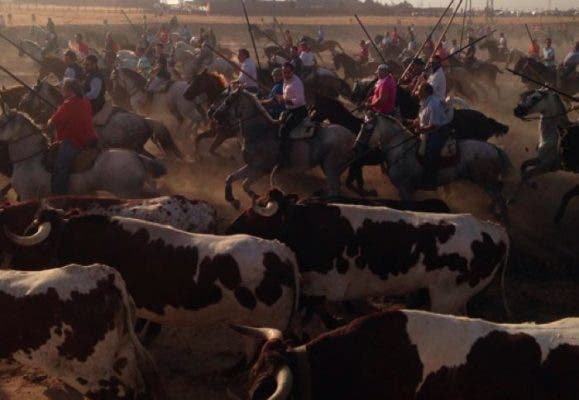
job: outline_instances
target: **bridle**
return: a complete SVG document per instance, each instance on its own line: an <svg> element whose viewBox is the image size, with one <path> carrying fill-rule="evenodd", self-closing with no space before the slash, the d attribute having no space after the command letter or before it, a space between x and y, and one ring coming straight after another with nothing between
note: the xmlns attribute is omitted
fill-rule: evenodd
<svg viewBox="0 0 579 400"><path fill-rule="evenodd" d="M578 106L571 106L563 111L552 115L546 116L537 116L533 117L529 116L523 116L518 118L524 121L529 121L551 119L555 119L566 115L578 109ZM526 111L537 105L538 103L546 98L549 93L545 92L541 93L541 97L534 103L528 107L525 107ZM537 94L537 91L533 92Z"/></svg>

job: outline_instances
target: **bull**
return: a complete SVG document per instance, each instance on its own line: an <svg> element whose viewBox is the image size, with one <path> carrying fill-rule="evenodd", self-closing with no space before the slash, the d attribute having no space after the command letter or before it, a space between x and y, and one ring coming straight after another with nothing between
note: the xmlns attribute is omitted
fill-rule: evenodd
<svg viewBox="0 0 579 400"><path fill-rule="evenodd" d="M138 340L132 328L134 323L135 309L121 276L112 268L102 265L83 266L71 264L61 268L34 272L0 271L0 359L13 359L23 365L40 369L45 373L58 378L90 399L160 399L165 398L153 361Z"/></svg>
<svg viewBox="0 0 579 400"><path fill-rule="evenodd" d="M119 216L139 219L171 226L184 231L199 233L214 233L217 225L217 213L213 206L204 201L192 200L182 196L175 195L146 199L129 199L105 198L82 196L67 196L51 197L40 200L32 200L14 204L8 204L2 207L2 217L5 224L11 231L23 234L32 223L39 211L45 208L52 208L61 210L68 214L89 214L109 216Z"/></svg>
<svg viewBox="0 0 579 400"><path fill-rule="evenodd" d="M313 400L322 399L342 400L361 399L373 400L378 399L406 400L511 399L515 400L576 399L579 386L579 318L569 318L546 324L498 324L485 321L419 311L400 310L374 314L360 318L343 327L325 334L299 347L291 347L282 341L282 333L274 329L263 329L235 326L235 330L265 342L249 377L249 398L253 400L283 400L293 398Z"/></svg>
<svg viewBox="0 0 579 400"><path fill-rule="evenodd" d="M294 253L281 243L243 235L236 235L227 237L189 233L162 225L130 218L89 215L65 218L56 210L44 210L39 214L37 232L27 236L16 235L5 228L0 244L7 260L6 265L15 269L41 269L48 265L65 265L73 262L81 264L102 263L116 269L122 276L136 304L138 317L163 325L188 326L201 330L228 322L260 324L265 322L282 329L288 326L298 299L298 275Z"/></svg>
<svg viewBox="0 0 579 400"><path fill-rule="evenodd" d="M302 294L309 299L335 301L354 300L378 295L401 296L422 289L428 289L432 311L444 313L465 313L468 300L490 283L500 267L506 265L509 248L509 238L504 228L489 222L483 222L468 214L439 214L406 212L383 207L371 207L337 204L297 204L278 190L273 190L240 216L229 228L229 233L244 233L268 239L276 239L288 245L295 253L303 280Z"/></svg>

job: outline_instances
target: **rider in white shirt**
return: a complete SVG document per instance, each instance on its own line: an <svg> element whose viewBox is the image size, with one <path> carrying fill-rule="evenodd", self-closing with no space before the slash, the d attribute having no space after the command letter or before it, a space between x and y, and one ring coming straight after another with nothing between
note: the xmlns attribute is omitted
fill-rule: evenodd
<svg viewBox="0 0 579 400"><path fill-rule="evenodd" d="M238 60L240 64L240 68L242 72L240 73L238 81L241 87L250 92L257 94L258 90L257 77L258 79L257 71L257 67L254 61L250 57L249 51L246 49L240 49L238 52Z"/></svg>
<svg viewBox="0 0 579 400"><path fill-rule="evenodd" d="M544 65L550 68L555 68L556 66L555 55L555 51L553 47L552 48L552 43L550 38L547 38L545 42L545 46L543 50L543 61Z"/></svg>
<svg viewBox="0 0 579 400"><path fill-rule="evenodd" d="M431 85L433 89L434 95L438 97L443 101L446 99L446 80L445 76L444 71L441 65L441 59L437 56L433 56L431 60L431 72L427 80L427 82Z"/></svg>
<svg viewBox="0 0 579 400"><path fill-rule="evenodd" d="M314 71L317 64L315 57L315 55L311 50L306 42L302 41L299 45L300 45L300 55L299 57L302 63L302 76L305 78Z"/></svg>

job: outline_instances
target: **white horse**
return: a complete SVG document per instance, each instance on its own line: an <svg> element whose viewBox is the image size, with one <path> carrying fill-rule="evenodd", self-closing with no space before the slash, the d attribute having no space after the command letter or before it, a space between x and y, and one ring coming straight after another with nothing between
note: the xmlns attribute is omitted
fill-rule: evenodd
<svg viewBox="0 0 579 400"><path fill-rule="evenodd" d="M226 61L218 57L216 57L207 49L202 49L196 48L184 42L178 42L175 45L172 55L173 60L178 64L180 64L183 72L183 79L189 81L196 75L204 69L206 69L210 72L217 72L225 76L230 80L233 76L235 71L231 65Z"/></svg>
<svg viewBox="0 0 579 400"><path fill-rule="evenodd" d="M146 91L147 82L144 77L132 70L124 68L118 69L116 68L112 71L110 80L113 87L118 87L123 89L129 96L132 109L143 115L148 115L153 113L170 114L176 119L179 125L178 132L189 127L186 125L198 125L202 120L202 116L198 110L200 105L192 101L186 100L183 95L189 86L188 82L182 80L171 82L167 90L163 92L156 93L150 97Z"/></svg>
<svg viewBox="0 0 579 400"><path fill-rule="evenodd" d="M44 168L43 159L48 149L46 138L42 134L37 126L24 114L14 111L5 111L0 120L0 141L8 144L8 160L2 160L3 165L8 162L12 167L11 183L20 200L44 197L51 194L51 174ZM144 188L151 177L160 177L166 173L165 167L160 162L127 150L112 149L103 151L98 157L92 167L84 172L72 174L70 178L70 194L85 194L97 191L107 191L119 197L135 198L150 195L150 189Z"/></svg>
<svg viewBox="0 0 579 400"><path fill-rule="evenodd" d="M493 201L494 209L501 218L507 220L506 205L501 192L501 179L507 176L510 172L512 165L506 153L501 149L493 144L477 140L459 140L456 145L460 156L455 165L439 168L436 177L436 186L446 185L456 180L463 179L469 180L481 187L487 192ZM421 184L423 173L423 167L418 158L416 149L419 144L419 139L396 119L391 117L379 116L370 143L370 147L380 151L387 166L388 174L393 185L397 188L402 200L411 200L415 191L422 189Z"/></svg>

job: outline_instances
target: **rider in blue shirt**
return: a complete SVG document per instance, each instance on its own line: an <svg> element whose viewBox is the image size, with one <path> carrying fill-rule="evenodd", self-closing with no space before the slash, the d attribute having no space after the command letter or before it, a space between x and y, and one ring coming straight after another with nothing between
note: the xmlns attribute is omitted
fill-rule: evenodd
<svg viewBox="0 0 579 400"><path fill-rule="evenodd" d="M281 68L275 68L272 72L272 76L274 84L267 99L262 102L270 114L274 119L278 119L283 111L285 111L285 105L277 100L281 96L283 96L283 76Z"/></svg>

